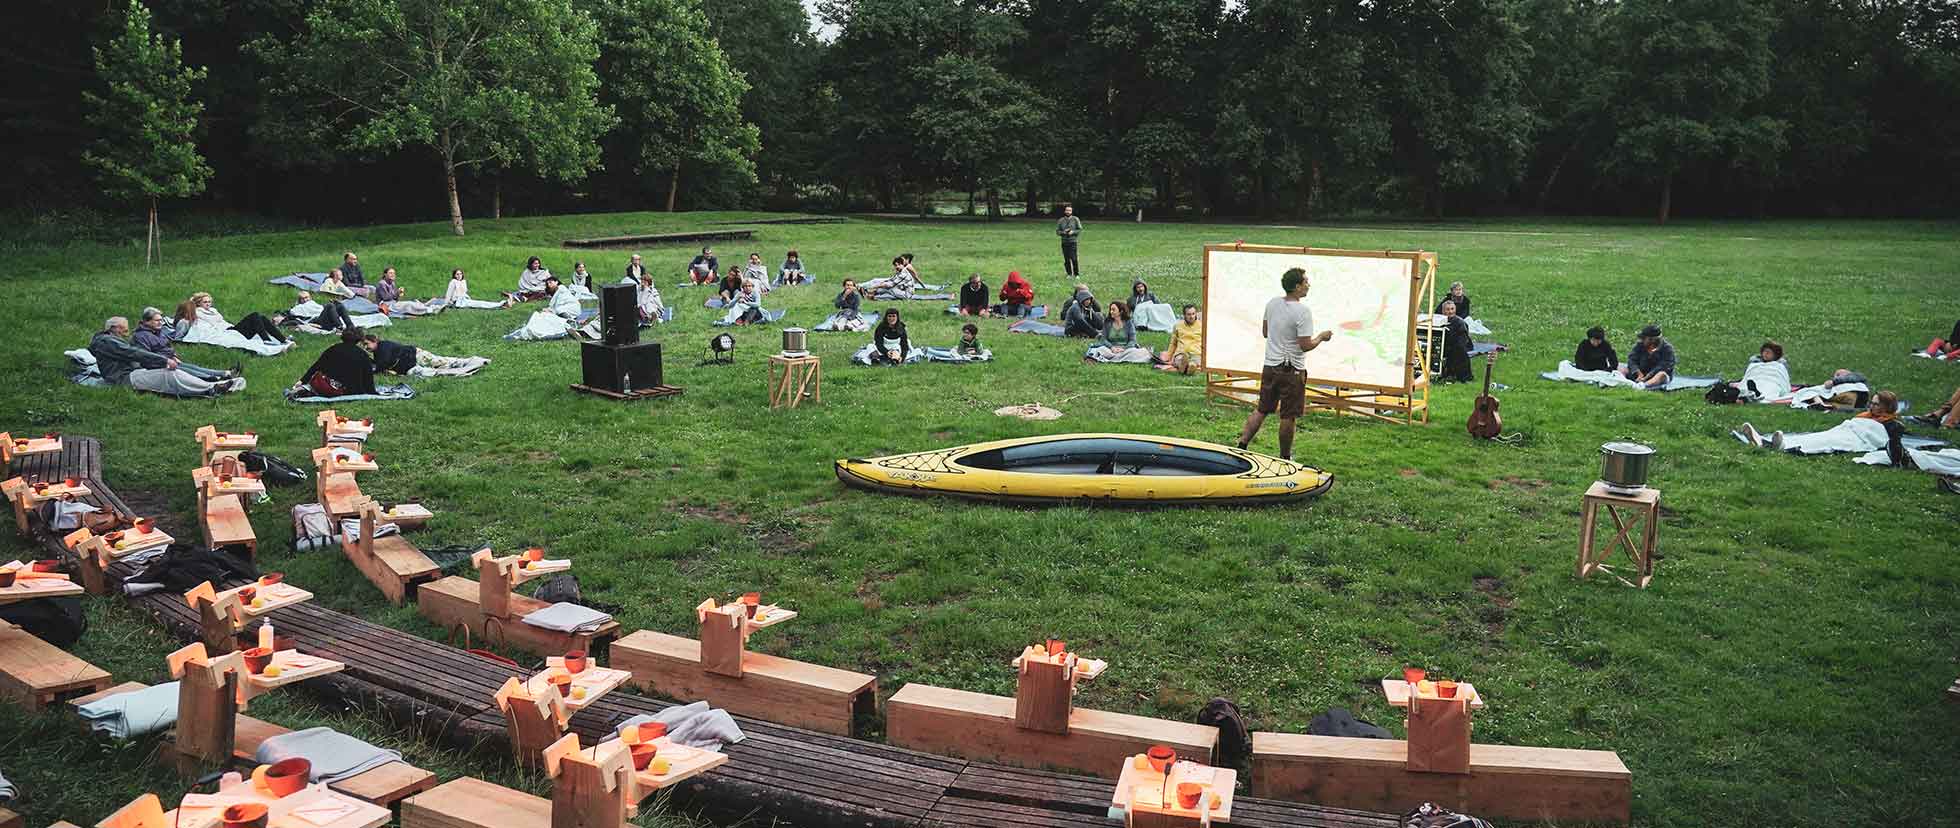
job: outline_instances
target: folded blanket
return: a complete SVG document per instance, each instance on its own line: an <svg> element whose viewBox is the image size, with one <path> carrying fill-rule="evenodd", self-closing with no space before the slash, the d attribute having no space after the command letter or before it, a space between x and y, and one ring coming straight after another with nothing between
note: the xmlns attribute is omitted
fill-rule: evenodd
<svg viewBox="0 0 1960 828"><path fill-rule="evenodd" d="M1066 335L1066 330L1064 326L1040 322L1031 318L1014 324L1008 328L1010 332L1062 337Z"/></svg>
<svg viewBox="0 0 1960 828"><path fill-rule="evenodd" d="M445 368L435 368L420 366L416 366L410 369L408 376L419 378L442 377L464 377L474 375L483 367L488 364L488 360L480 357L471 357L465 359L460 366Z"/></svg>
<svg viewBox="0 0 1960 828"><path fill-rule="evenodd" d="M862 332L870 330L871 326L867 317L861 313L848 316L846 312L840 311L831 315L812 329L816 331L827 332L847 331L854 332Z"/></svg>
<svg viewBox="0 0 1960 828"><path fill-rule="evenodd" d="M1177 320L1177 314L1170 304L1160 302L1152 303L1138 303L1132 312L1137 329L1164 332L1170 331Z"/></svg>
<svg viewBox="0 0 1960 828"><path fill-rule="evenodd" d="M1139 346L1124 348L1115 348L1104 346L1093 346L1084 353L1085 358L1101 363L1133 363L1146 364L1151 362L1152 354L1149 349Z"/></svg>
<svg viewBox="0 0 1960 828"><path fill-rule="evenodd" d="M303 404L333 404L338 402L361 401L399 400L415 398L417 392L411 386L404 384L376 386L378 393L371 395L345 395L331 397L312 395L310 389L297 384L286 391L286 397L289 402Z"/></svg>
<svg viewBox="0 0 1960 828"><path fill-rule="evenodd" d="M177 681L114 695L77 707L78 713L86 720L93 731L121 739L144 734L173 726L177 718L179 687Z"/></svg>
<svg viewBox="0 0 1960 828"><path fill-rule="evenodd" d="M1612 371L1582 371L1573 366L1569 360L1560 361L1558 371L1540 373L1540 377L1547 380L1588 383L1601 387L1669 391L1710 387L1720 382L1718 377L1671 376L1668 382L1658 389L1649 389Z"/></svg>
<svg viewBox="0 0 1960 828"><path fill-rule="evenodd" d="M340 522L340 530L343 535L350 539L358 538L360 534L360 520L356 518L343 518ZM383 522L375 524L373 536L377 538L401 534L400 526L392 522Z"/></svg>
<svg viewBox="0 0 1960 828"><path fill-rule="evenodd" d="M398 752L377 747L354 737L339 733L328 727L318 727L276 735L265 739L255 753L255 760L262 764L271 764L289 758L305 758L311 765L310 781L331 783L346 779L391 762L401 761L402 755Z"/></svg>
<svg viewBox="0 0 1960 828"><path fill-rule="evenodd" d="M673 706L651 715L644 714L633 716L622 721L615 727L615 736L646 722L660 722L668 725L667 739L682 745L711 752L719 752L724 743L733 744L742 742L746 737L730 715L724 710L710 709L707 701L698 701L690 704Z"/></svg>
<svg viewBox="0 0 1960 828"><path fill-rule="evenodd" d="M268 284L290 286L301 290L316 291L325 283L326 273L294 273L268 280Z"/></svg>
<svg viewBox="0 0 1960 828"><path fill-rule="evenodd" d="M550 630L571 633L594 630L613 619L609 614L575 604L560 602L522 617L524 623Z"/></svg>

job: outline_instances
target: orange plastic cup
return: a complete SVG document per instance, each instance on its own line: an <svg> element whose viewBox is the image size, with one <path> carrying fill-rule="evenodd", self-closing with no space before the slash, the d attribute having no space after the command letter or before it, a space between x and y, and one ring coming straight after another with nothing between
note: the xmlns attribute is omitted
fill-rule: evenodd
<svg viewBox="0 0 1960 828"><path fill-rule="evenodd" d="M1441 680L1436 683L1438 695L1442 698L1448 699L1456 697L1458 685L1455 681L1449 680Z"/></svg>

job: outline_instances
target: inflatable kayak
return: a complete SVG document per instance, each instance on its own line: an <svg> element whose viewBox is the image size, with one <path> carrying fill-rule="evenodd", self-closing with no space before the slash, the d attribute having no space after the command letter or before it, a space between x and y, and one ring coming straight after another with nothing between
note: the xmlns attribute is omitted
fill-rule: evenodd
<svg viewBox="0 0 1960 828"><path fill-rule="evenodd" d="M1064 434L986 442L944 449L865 459L841 459L835 462L835 474L845 484L872 491L921 495L939 494L982 500L1029 503L1079 501L1137 504L1297 502L1323 494L1333 483L1333 475L1295 462L1223 445L1170 437L1122 434Z"/></svg>

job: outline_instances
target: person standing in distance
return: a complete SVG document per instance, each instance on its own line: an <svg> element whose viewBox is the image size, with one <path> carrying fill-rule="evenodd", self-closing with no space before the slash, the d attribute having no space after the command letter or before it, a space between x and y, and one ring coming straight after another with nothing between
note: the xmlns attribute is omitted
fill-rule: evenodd
<svg viewBox="0 0 1960 828"><path fill-rule="evenodd" d="M1259 398L1254 411L1245 422L1237 446L1245 450L1257 435L1267 416L1277 410L1280 417L1279 445L1281 458L1290 460L1297 421L1304 408L1305 354L1331 338L1332 330L1315 333L1311 314L1303 300L1310 287L1304 269L1292 268L1284 272L1281 281L1284 295L1270 300L1264 311L1262 330L1266 343Z"/></svg>
<svg viewBox="0 0 1960 828"><path fill-rule="evenodd" d="M1073 277L1080 275L1077 253L1079 236L1082 229L1082 223L1073 213L1072 205L1063 205L1063 217L1057 221L1056 232L1060 239L1066 275Z"/></svg>

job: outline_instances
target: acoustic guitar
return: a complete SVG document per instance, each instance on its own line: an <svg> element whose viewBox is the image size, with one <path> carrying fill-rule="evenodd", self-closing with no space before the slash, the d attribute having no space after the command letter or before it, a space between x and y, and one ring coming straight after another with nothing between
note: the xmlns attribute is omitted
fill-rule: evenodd
<svg viewBox="0 0 1960 828"><path fill-rule="evenodd" d="M1497 355L1494 351L1487 358L1483 391L1476 399L1467 423L1468 433L1475 438L1492 439L1500 435L1502 424L1499 409L1500 401L1490 394L1492 374Z"/></svg>

